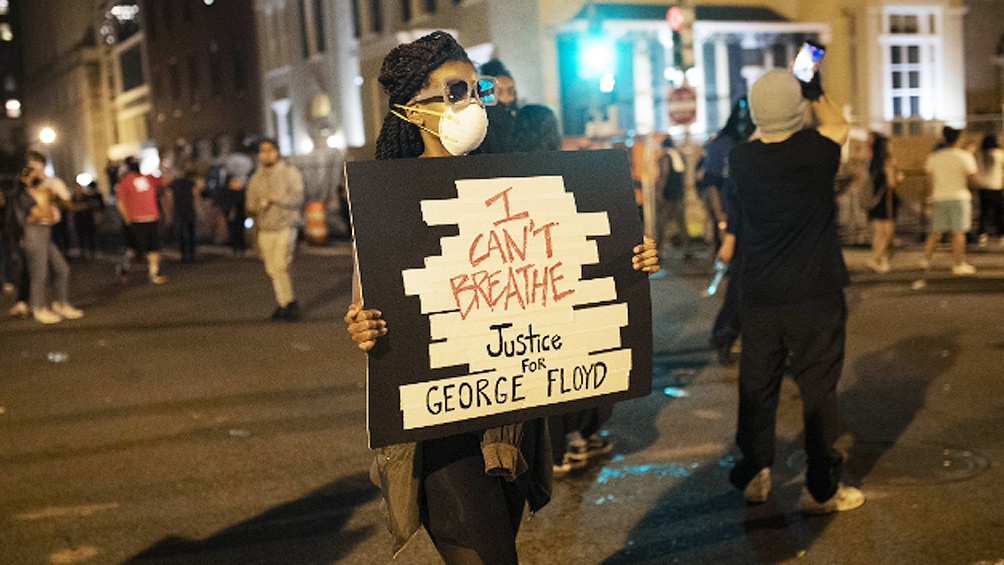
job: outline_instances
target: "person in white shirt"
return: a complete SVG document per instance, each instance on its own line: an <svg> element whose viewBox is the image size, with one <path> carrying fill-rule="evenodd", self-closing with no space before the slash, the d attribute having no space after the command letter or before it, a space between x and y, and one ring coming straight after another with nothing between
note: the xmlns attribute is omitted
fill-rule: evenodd
<svg viewBox="0 0 1004 565"><path fill-rule="evenodd" d="M952 233L952 272L956 275L970 275L975 273L975 268L966 262L966 234L972 227L972 197L969 186L978 183L978 168L974 155L960 147L960 131L946 126L943 131L945 146L928 156L925 163L927 178L928 199L931 203L931 230L926 240L920 266L924 269L929 269L934 251L946 231Z"/></svg>
<svg viewBox="0 0 1004 565"><path fill-rule="evenodd" d="M1004 152L994 134L987 134L983 139L977 161L979 166L979 192L980 212L978 224L979 245L985 246L989 240L986 228L990 225L996 225L997 236L1001 238L1001 243L1004 244Z"/></svg>

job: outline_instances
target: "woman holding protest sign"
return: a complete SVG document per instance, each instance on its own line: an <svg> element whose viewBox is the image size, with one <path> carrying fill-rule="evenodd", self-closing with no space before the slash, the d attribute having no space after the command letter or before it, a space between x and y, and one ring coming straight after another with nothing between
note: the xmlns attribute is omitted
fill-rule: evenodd
<svg viewBox="0 0 1004 565"><path fill-rule="evenodd" d="M407 444L399 444L377 449L374 476L382 490L397 554L423 524L446 563L518 563L515 542L525 503L535 512L549 501L551 463L546 432L542 419ZM464 49L445 32L436 32L394 49L385 57L379 79L388 96L390 107L377 140L376 159L392 159L464 155L478 148L484 137L488 122L484 106L494 104L493 79L478 76ZM361 350L369 351L388 330L379 310L363 308L360 289L355 284L352 303L345 316L348 332ZM635 248L634 267L652 273L660 269L653 242L647 241Z"/></svg>

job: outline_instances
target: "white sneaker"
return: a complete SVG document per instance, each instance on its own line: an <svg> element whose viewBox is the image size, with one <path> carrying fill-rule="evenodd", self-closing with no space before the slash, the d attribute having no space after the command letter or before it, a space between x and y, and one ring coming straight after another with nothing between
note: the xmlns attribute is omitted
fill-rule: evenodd
<svg viewBox="0 0 1004 565"><path fill-rule="evenodd" d="M759 471L755 477L751 481L744 490L744 498L748 503L755 504L760 504L766 502L771 489L770 469L766 467Z"/></svg>
<svg viewBox="0 0 1004 565"><path fill-rule="evenodd" d="M976 269L971 265L967 263L963 263L958 265L953 265L952 269L952 273L957 276L972 275L976 273Z"/></svg>
<svg viewBox="0 0 1004 565"><path fill-rule="evenodd" d="M16 287L11 283L4 283L2 289L3 294L13 294L16 289Z"/></svg>
<svg viewBox="0 0 1004 565"><path fill-rule="evenodd" d="M861 507L865 502L865 497L862 491L854 487L846 486L840 483L836 492L831 498L823 502L819 502L815 500L807 488L803 487L799 503L799 508L802 513L809 514L824 514L852 510Z"/></svg>
<svg viewBox="0 0 1004 565"><path fill-rule="evenodd" d="M58 315L65 319L79 319L83 317L84 313L83 311L72 306L68 303L54 303L52 305L52 311Z"/></svg>
<svg viewBox="0 0 1004 565"><path fill-rule="evenodd" d="M877 261L874 259L869 259L866 265L878 274L884 274L890 272L891 268L888 260Z"/></svg>
<svg viewBox="0 0 1004 565"><path fill-rule="evenodd" d="M46 325L53 324L60 322L63 318L48 308L42 308L40 309L34 309L33 312L34 319L39 322Z"/></svg>
<svg viewBox="0 0 1004 565"><path fill-rule="evenodd" d="M989 237L988 235L984 233L985 234L980 234L978 238L978 246L981 247L985 247L988 245L989 241Z"/></svg>
<svg viewBox="0 0 1004 565"><path fill-rule="evenodd" d="M12 317L18 317L24 319L28 319L30 312L30 310L26 302L18 301L14 306L9 309L9 315Z"/></svg>

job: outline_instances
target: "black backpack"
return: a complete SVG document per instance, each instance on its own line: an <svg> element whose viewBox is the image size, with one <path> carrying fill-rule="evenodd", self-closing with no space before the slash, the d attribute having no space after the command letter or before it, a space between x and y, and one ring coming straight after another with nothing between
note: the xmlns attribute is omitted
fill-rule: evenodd
<svg viewBox="0 0 1004 565"><path fill-rule="evenodd" d="M670 160L666 168L668 171L663 189L663 198L668 201L671 200L679 200L683 198L684 192L684 172L676 171L673 166L672 157L668 154L664 154L662 158Z"/></svg>

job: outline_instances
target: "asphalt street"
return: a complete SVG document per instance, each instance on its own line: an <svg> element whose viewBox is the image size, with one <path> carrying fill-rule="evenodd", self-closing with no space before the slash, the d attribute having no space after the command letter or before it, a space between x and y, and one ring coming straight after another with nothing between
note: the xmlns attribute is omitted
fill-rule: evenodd
<svg viewBox="0 0 1004 565"><path fill-rule="evenodd" d="M272 291L259 260L208 250L196 264L166 263L167 285L114 282L111 259L73 260L72 299L87 316L48 327L3 315L0 330L0 564L264 564L391 563L390 540L383 522L378 490L369 482L365 426L364 356L350 343L341 320L350 296L351 256L343 244L299 253L293 275L306 318L300 323L272 323ZM787 379L782 391L773 495L766 504L749 508L726 481L734 456L737 369L720 366L706 342L721 296L701 296L711 273L710 259L667 259L667 276L652 281L655 353L652 395L619 404L605 430L615 447L610 459L556 482L553 502L523 524L518 542L522 562L529 565L661 563L923 564L1004 565L1004 247L972 252L978 275L963 279L948 274L948 251L940 253L930 274L916 269L917 249L907 247L893 257L893 273L878 276L865 268L866 250L848 248L845 255L853 271L846 363L840 388L848 482L861 486L869 501L859 510L832 516L804 518L795 506L802 485L801 416L796 386ZM439 563L431 543L423 531L396 561L411 564ZM0 302L5 314L13 299L5 295Z"/></svg>

